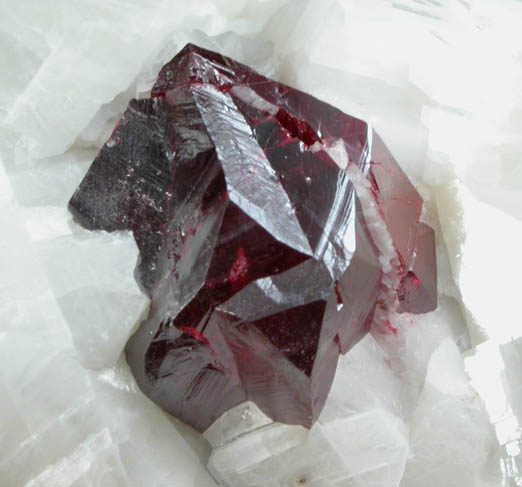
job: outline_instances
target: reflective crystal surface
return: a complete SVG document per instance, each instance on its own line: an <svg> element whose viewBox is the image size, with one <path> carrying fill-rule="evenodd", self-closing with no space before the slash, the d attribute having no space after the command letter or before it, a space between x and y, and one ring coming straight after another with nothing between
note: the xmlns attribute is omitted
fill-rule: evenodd
<svg viewBox="0 0 522 487"><path fill-rule="evenodd" d="M347 352L369 330L377 307L381 312L394 311L428 312L437 306L434 231L421 221L422 200L376 133L366 124L309 95L263 77L242 64L190 44L163 67L148 99L133 100L69 203L76 220L89 229L132 230L141 253L136 278L152 299L150 314L127 344L127 359L141 389L162 408L202 431L229 409L249 399L273 420L310 427L321 412L332 382L339 354Z"/></svg>

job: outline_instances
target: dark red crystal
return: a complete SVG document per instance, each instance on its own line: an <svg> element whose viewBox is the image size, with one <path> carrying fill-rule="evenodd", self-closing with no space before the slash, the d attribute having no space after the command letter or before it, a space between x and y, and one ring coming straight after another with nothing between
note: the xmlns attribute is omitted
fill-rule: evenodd
<svg viewBox="0 0 522 487"><path fill-rule="evenodd" d="M330 389L339 354L348 351L370 328L381 286L381 267L350 176L329 155L328 146L341 142L350 162L372 181L375 198L399 256L401 286L397 291L401 308L421 313L437 306L432 230L420 221L422 200L382 143L365 122L349 116L311 96L268 79L229 58L188 44L160 73L149 100L133 100L71 200L70 208L77 221L89 229L132 230L141 254L136 279L151 296L151 313L126 346L127 359L141 389L166 411L202 431L229 408L250 399L274 420L310 427L318 417Z"/></svg>
<svg viewBox="0 0 522 487"><path fill-rule="evenodd" d="M437 305L437 281L435 236L432 228L420 221L423 204L422 199L379 136L373 131L369 178L372 182L373 192L382 216L394 244L400 264L401 283L397 292L400 304L398 310L401 312L424 313L434 310Z"/></svg>

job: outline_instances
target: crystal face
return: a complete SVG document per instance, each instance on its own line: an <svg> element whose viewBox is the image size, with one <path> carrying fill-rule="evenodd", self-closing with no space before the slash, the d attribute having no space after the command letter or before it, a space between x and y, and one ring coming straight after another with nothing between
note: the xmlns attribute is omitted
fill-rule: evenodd
<svg viewBox="0 0 522 487"><path fill-rule="evenodd" d="M437 307L434 232L420 220L422 200L378 136L368 125L311 96L271 80L230 59L189 44L162 69L149 99L133 100L71 200L70 209L78 222L90 229L133 231L141 255L135 276L152 301L150 314L127 344L126 357L142 391L164 409L202 432L225 411L249 399L274 420L309 427L317 419L329 392L339 354L347 352L369 329L377 307L424 313ZM355 168L368 185L383 231L393 250L397 289L384 282L376 236L363 214L361 196L345 167ZM397 296L394 302L381 298L385 294Z"/></svg>

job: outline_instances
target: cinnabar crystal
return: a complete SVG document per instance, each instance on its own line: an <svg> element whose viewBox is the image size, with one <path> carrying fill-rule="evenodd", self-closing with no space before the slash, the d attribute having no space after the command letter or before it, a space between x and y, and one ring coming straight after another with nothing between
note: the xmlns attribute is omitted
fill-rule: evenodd
<svg viewBox="0 0 522 487"><path fill-rule="evenodd" d="M333 149L344 152L347 164L355 165L371 183L375 200L396 249L401 283L396 291L403 311L425 312L437 306L433 232L419 220L423 202L380 139L366 123L304 93L271 80L230 59L189 44L174 59L163 67L149 99L133 100L71 200L70 208L77 221L89 229L132 230L141 254L136 278L151 298L151 313L127 344L126 357L142 391L165 410L199 430L205 430L221 413L246 400L252 400L273 420L310 427L319 416L331 386L339 354L346 352L369 330L381 287L381 270L376 247L368 230L354 186L343 166L332 158Z"/></svg>

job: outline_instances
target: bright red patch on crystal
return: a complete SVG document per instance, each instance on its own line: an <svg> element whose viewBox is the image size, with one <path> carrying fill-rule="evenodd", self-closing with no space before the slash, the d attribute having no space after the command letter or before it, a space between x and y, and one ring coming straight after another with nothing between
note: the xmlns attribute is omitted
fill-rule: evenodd
<svg viewBox="0 0 522 487"><path fill-rule="evenodd" d="M246 284L248 279L248 266L249 268L248 260L246 256L245 251L241 246L237 251L237 256L235 261L230 269L228 276L229 281L233 287L239 288Z"/></svg>
<svg viewBox="0 0 522 487"><path fill-rule="evenodd" d="M162 408L202 431L228 409L249 398L274 420L310 427L320 414L332 382L339 354L347 352L370 328L381 284L381 268L352 184L346 172L331 159L324 147L339 142L350 159L370 180L375 198L397 251L402 279L398 294L404 310L427 311L437 305L433 230L419 222L422 200L376 134L369 131L368 125L306 94L263 77L247 67L217 54L189 44L161 70L150 99L132 101L108 143L104 146L69 204L76 219L89 229L133 230L141 254L136 278L152 298L151 313L126 346L127 359L141 389Z"/></svg>
<svg viewBox="0 0 522 487"><path fill-rule="evenodd" d="M390 320L385 320L384 324L385 328L389 331L395 336L399 335L398 334L398 329L392 324Z"/></svg>

